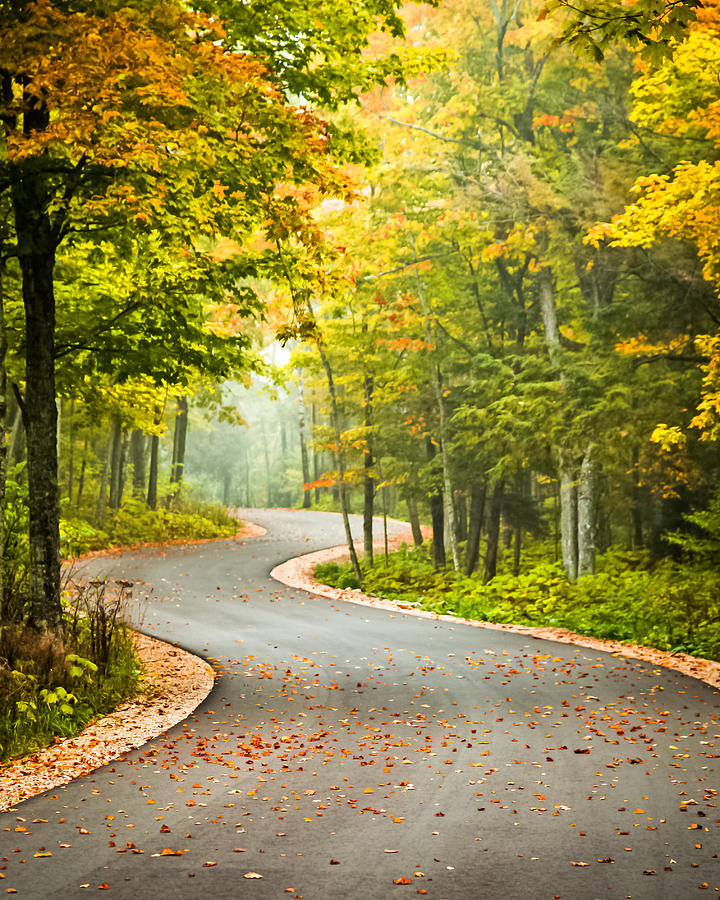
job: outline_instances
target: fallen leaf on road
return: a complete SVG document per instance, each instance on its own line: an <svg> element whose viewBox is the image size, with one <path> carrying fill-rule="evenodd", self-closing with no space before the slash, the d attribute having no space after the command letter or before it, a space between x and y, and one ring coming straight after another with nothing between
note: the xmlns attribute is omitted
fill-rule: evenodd
<svg viewBox="0 0 720 900"><path fill-rule="evenodd" d="M259 879L263 877L261 874L254 872L249 872L243 875L243 877L247 879Z"/></svg>
<svg viewBox="0 0 720 900"><path fill-rule="evenodd" d="M411 880L403 876L399 878L394 880L393 883L399 885L403 885L412 884Z"/></svg>
<svg viewBox="0 0 720 900"><path fill-rule="evenodd" d="M218 864L214 861L207 861L203 863L203 867L212 867L217 865Z"/></svg>
<svg viewBox="0 0 720 900"><path fill-rule="evenodd" d="M570 866L577 867L586 867L590 865L586 862L580 861L572 861Z"/></svg>

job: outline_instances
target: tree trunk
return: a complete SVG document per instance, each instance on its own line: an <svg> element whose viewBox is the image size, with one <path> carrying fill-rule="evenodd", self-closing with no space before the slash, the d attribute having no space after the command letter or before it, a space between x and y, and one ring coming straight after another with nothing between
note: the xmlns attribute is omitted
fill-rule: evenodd
<svg viewBox="0 0 720 900"><path fill-rule="evenodd" d="M596 493L597 475L596 456L593 444L588 444L581 466L578 487L578 575L594 574L595 570L596 544Z"/></svg>
<svg viewBox="0 0 720 900"><path fill-rule="evenodd" d="M353 571L359 583L362 584L362 574L354 545L349 518L349 505L345 480L344 463L341 445L341 437L337 397L332 369L323 344L321 336L317 341L317 346L326 375L331 402L331 417L336 449L335 453L342 515L347 544Z"/></svg>
<svg viewBox="0 0 720 900"><path fill-rule="evenodd" d="M77 490L75 500L75 506L76 510L79 509L84 489L85 475L87 463L87 458L89 445L89 441L86 436L83 443L83 446Z"/></svg>
<svg viewBox="0 0 720 900"><path fill-rule="evenodd" d="M74 491L74 463L75 459L74 448L74 430L75 408L75 399L73 398L70 403L70 408L68 416L68 436L67 491L67 498L70 505L72 502Z"/></svg>
<svg viewBox="0 0 720 900"><path fill-rule="evenodd" d="M188 401L186 396L177 397L177 411L175 421L175 425L173 443L173 462L170 481L174 484L180 485L183 481L185 455L188 420Z"/></svg>
<svg viewBox="0 0 720 900"><path fill-rule="evenodd" d="M638 549L644 547L643 527L642 492L638 480L639 452L638 446L634 445L632 449L632 497L631 518L632 536L631 543L632 549Z"/></svg>
<svg viewBox="0 0 720 900"><path fill-rule="evenodd" d="M466 548L465 573L468 576L472 575L477 565L479 554L479 550L485 507L487 488L486 480L482 485L478 483L473 483L471 489L469 519L469 530Z"/></svg>
<svg viewBox="0 0 720 900"><path fill-rule="evenodd" d="M223 478L223 497L222 502L225 507L229 506L230 494L231 487L232 483L232 476L230 472L226 471Z"/></svg>
<svg viewBox="0 0 720 900"><path fill-rule="evenodd" d="M560 513L561 547L563 566L569 580L577 579L579 563L578 506L578 475L572 453L569 448L561 447L559 451ZM565 385L565 379L561 369L560 340L552 274L551 270L546 267L541 270L539 277L539 298L545 333L545 340L551 362L558 368L561 381ZM584 519L586 532L581 538L584 553L583 564L594 569L595 539L594 514ZM589 471L586 489L592 491L593 479ZM594 504L594 499L585 499L584 503Z"/></svg>
<svg viewBox="0 0 720 900"><path fill-rule="evenodd" d="M6 438L7 398L7 378L5 361L7 352L7 336L5 319L2 271L0 271L0 648L2 644L3 625L6 617L5 612L6 608L4 568L6 495L7 457L8 448Z"/></svg>
<svg viewBox="0 0 720 900"><path fill-rule="evenodd" d="M130 441L130 450L133 469L132 492L134 498L138 499L142 498L145 492L146 471L145 452L145 435L141 429L137 428L132 431Z"/></svg>
<svg viewBox="0 0 720 900"><path fill-rule="evenodd" d="M465 492L456 492L455 506L456 516L456 530L459 542L467 541L468 536L468 519L467 498Z"/></svg>
<svg viewBox="0 0 720 900"><path fill-rule="evenodd" d="M413 537L414 545L419 548L423 543L423 536L419 517L417 501L414 497L407 497L408 516Z"/></svg>
<svg viewBox="0 0 720 900"><path fill-rule="evenodd" d="M17 403L11 431L8 451L9 465L14 465L23 461L26 457L26 440L25 429L22 414L22 410Z"/></svg>
<svg viewBox="0 0 720 900"><path fill-rule="evenodd" d="M375 481L373 473L374 461L374 453L372 428L373 420L373 398L374 382L372 376L366 373L364 379L364 420L366 439L366 447L364 451L364 495L363 518L364 556L371 566L373 563L373 528ZM384 507L384 520L386 520L386 510L385 495L383 495Z"/></svg>
<svg viewBox="0 0 720 900"><path fill-rule="evenodd" d="M270 509L273 505L271 477L269 451L269 442L268 442L265 422L263 420L262 427L263 449L265 471L266 487L266 506Z"/></svg>
<svg viewBox="0 0 720 900"><path fill-rule="evenodd" d="M122 442L123 435L122 422L118 416L113 419L110 441L111 445L110 454L110 486L108 504L109 508L113 510L118 510L120 506L121 494Z"/></svg>
<svg viewBox="0 0 720 900"><path fill-rule="evenodd" d="M494 486L489 509L487 531L487 545L484 572L484 582L486 583L496 576L497 569L498 551L500 535L501 516L503 503L505 483L503 479L499 479Z"/></svg>
<svg viewBox="0 0 720 900"><path fill-rule="evenodd" d="M127 432L123 430L121 446L119 476L118 493L118 509L121 507L126 479L128 453L129 445L129 441Z"/></svg>
<svg viewBox="0 0 720 900"><path fill-rule="evenodd" d="M320 476L319 459L319 454L314 444L313 446L313 476L315 482L319 481ZM312 405L312 423L313 442L315 438L316 418L316 406L314 402ZM315 487L315 503L318 504L320 499L320 487Z"/></svg>
<svg viewBox="0 0 720 900"><path fill-rule="evenodd" d="M434 391L439 423L439 441L442 464L443 486L443 500L445 508L445 517L448 524L450 548L454 571L460 571L460 562L453 487L451 478L448 430L441 370L439 362L433 361L431 377ZM417 278L418 297L422 310L425 323L426 343L430 346L434 345L431 329L431 312L426 301L421 281ZM410 238L414 257L417 259L417 255L414 240Z"/></svg>
<svg viewBox="0 0 720 900"><path fill-rule="evenodd" d="M303 484L306 485L310 483L310 470L307 438L306 429L306 415L304 399L304 382L302 376L300 376L298 394L298 420L300 444ZM302 509L308 509L311 507L312 497L312 490L303 486L303 494Z"/></svg>
<svg viewBox="0 0 720 900"><path fill-rule="evenodd" d="M433 537L432 546L433 558L433 562L436 569L444 568L446 565L445 544L444 539L444 507L442 491L433 495L429 498L430 506Z"/></svg>
<svg viewBox="0 0 720 900"><path fill-rule="evenodd" d="M105 519L105 513L107 501L107 494L108 478L111 467L111 461L113 446L112 440L109 440L105 450L105 456L103 468L101 474L96 510L95 523L98 527L102 527Z"/></svg>
<svg viewBox="0 0 720 900"><path fill-rule="evenodd" d="M577 577L578 570L577 493L577 474L564 453L560 455L560 528L561 552L563 567L569 579L573 582Z"/></svg>
<svg viewBox="0 0 720 900"><path fill-rule="evenodd" d="M146 503L149 509L156 510L158 503L158 477L159 455L159 435L155 433L151 434L150 449L150 457L148 479L148 486ZM159 407L155 407L154 425L157 429L162 420L162 411Z"/></svg>
<svg viewBox="0 0 720 900"><path fill-rule="evenodd" d="M55 239L47 209L47 192L40 178L25 169L23 175L16 174L11 190L20 265L25 316L26 384L23 415L27 440L28 511L29 525L29 625L60 652L62 648L62 611L60 599L60 556L56 394L55 383L55 300L54 291ZM49 121L49 113L36 109L25 112L26 128L43 128Z"/></svg>
<svg viewBox="0 0 720 900"><path fill-rule="evenodd" d="M442 463L443 485L443 499L446 519L448 524L450 549L453 562L454 571L460 571L460 564L458 540L456 525L457 520L455 511L454 494L451 480L445 405L442 390L442 385L440 369L436 365L434 382L436 397L436 402L439 414L440 444L440 450Z"/></svg>

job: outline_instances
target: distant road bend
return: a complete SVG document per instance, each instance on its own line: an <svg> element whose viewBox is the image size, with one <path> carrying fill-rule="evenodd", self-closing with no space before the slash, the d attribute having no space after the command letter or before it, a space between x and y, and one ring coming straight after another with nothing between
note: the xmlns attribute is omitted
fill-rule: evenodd
<svg viewBox="0 0 720 900"><path fill-rule="evenodd" d="M133 552L92 563L94 572L132 580L147 593L143 629L210 659L220 673L211 695L188 720L109 766L0 814L0 891L12 889L24 898L75 898L106 889L115 898L304 898L308 900L372 900L421 895L438 900L587 900L617 898L682 900L720 894L720 724L719 692L692 679L633 660L532 638L335 602L281 586L269 577L270 570L285 559L343 542L340 518L332 514L267 509L252 516L268 533L243 544L231 541Z"/></svg>

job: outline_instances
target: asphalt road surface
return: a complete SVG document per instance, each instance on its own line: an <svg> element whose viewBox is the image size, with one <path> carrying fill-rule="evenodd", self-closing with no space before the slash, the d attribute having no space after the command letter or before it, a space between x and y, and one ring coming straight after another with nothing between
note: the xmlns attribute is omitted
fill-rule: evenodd
<svg viewBox="0 0 720 900"><path fill-rule="evenodd" d="M281 898L376 900L414 896L487 900L638 898L677 900L720 893L720 729L718 692L694 680L639 662L571 646L321 599L277 584L268 573L280 561L343 541L340 518L331 514L271 510L254 517L269 533L242 544L232 541L138 552L94 563L97 571L138 581L134 593L147 592L143 629L210 659L221 673L210 696L189 719L113 764L0 815L0 893L12 888L25 898L75 898L105 890L117 898Z"/></svg>

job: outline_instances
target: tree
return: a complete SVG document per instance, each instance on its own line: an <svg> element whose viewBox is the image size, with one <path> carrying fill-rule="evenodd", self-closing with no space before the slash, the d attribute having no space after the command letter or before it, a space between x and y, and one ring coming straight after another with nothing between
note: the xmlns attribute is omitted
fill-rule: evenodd
<svg viewBox="0 0 720 900"><path fill-rule="evenodd" d="M591 54L596 60L601 61L607 48L619 42L627 42L641 48L643 58L657 62L664 56L671 54L673 44L684 36L688 26L695 18L703 5L703 0L637 0L631 5L613 0L547 0L540 14L542 19L560 9L567 12L561 33L555 40L569 44L578 52Z"/></svg>
<svg viewBox="0 0 720 900"><path fill-rule="evenodd" d="M119 256L131 252L130 234L157 235L178 261L190 260L202 294L235 287L237 309L249 313L255 308L251 290L237 288L238 277L288 274L268 246L292 236L299 246L314 239L315 230L294 199L292 184L309 180L320 194L346 191L346 182L332 171L326 125L305 107L294 107L270 80L263 62L235 48L249 40L236 4L229 31L174 0L60 4L39 0L0 5L0 116L3 126L0 196L9 196L13 215L2 244L12 246L21 273L27 347L23 414L27 431L30 520L31 625L39 632L58 639L60 630L56 429L57 281L61 256L92 234L91 248L119 233ZM343 46L341 4L333 4L335 29L325 44L328 56L354 58L358 77L382 77L384 70L359 59L368 37L363 29ZM94 346L113 325L119 344L131 311L142 321L157 305L135 302L107 317L90 341L76 341L76 350ZM315 56L304 57L299 50L289 85L304 77L307 95L322 93L322 77L311 74ZM284 27L284 46L267 45L266 62L287 60L287 46L303 43L305 37ZM212 245L221 234L232 239L239 251L220 264L212 258ZM367 30L382 20L399 27L392 4L382 4L363 21ZM264 229L271 243L259 251L240 252L241 243ZM213 364L208 332L194 349L204 364ZM187 319L183 298L176 294L173 315L182 328ZM220 4L205 4L214 13Z"/></svg>

